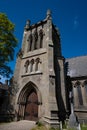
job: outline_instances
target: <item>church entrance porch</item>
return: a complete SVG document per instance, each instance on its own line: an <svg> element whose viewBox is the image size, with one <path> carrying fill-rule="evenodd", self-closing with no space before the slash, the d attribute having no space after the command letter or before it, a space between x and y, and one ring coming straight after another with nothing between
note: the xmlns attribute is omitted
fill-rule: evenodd
<svg viewBox="0 0 87 130"><path fill-rule="evenodd" d="M34 84L30 82L30 83L27 84L21 91L19 95L18 102L18 109L17 116L17 120L25 119L26 120L37 121L38 119L38 113L39 107L39 103L38 98L39 100L38 93L38 92L35 85Z"/></svg>

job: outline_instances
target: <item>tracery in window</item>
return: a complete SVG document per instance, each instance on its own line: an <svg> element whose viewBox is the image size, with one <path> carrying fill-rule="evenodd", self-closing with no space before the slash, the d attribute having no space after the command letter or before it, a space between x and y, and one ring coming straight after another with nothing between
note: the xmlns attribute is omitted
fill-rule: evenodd
<svg viewBox="0 0 87 130"><path fill-rule="evenodd" d="M83 101L81 89L81 85L80 82L77 82L76 85L78 93L79 105L83 105Z"/></svg>
<svg viewBox="0 0 87 130"><path fill-rule="evenodd" d="M43 40L43 32L42 28L39 32L39 48L42 48Z"/></svg>
<svg viewBox="0 0 87 130"><path fill-rule="evenodd" d="M33 34L33 50L37 49L37 45L38 37L37 29L36 28Z"/></svg>
<svg viewBox="0 0 87 130"><path fill-rule="evenodd" d="M87 97L87 84L85 84L86 95Z"/></svg>
<svg viewBox="0 0 87 130"><path fill-rule="evenodd" d="M24 51L28 52L38 49L42 48L43 46L43 38L44 34L42 29L41 28L38 32L37 29L36 27L34 31L30 31L27 37L27 43L26 50Z"/></svg>
<svg viewBox="0 0 87 130"><path fill-rule="evenodd" d="M33 72L33 71L34 59L32 59L30 63L30 73Z"/></svg>
<svg viewBox="0 0 87 130"><path fill-rule="evenodd" d="M31 33L28 37L27 42L28 40L28 45L27 52L31 51L32 45L32 35Z"/></svg>
<svg viewBox="0 0 87 130"><path fill-rule="evenodd" d="M85 81L84 84L86 95L87 97L87 81Z"/></svg>
<svg viewBox="0 0 87 130"><path fill-rule="evenodd" d="M25 66L25 73L29 72L28 71L29 61L28 59L25 63L24 68Z"/></svg>
<svg viewBox="0 0 87 130"><path fill-rule="evenodd" d="M41 58L35 58L37 59L26 60L25 65L24 63L24 68L23 71L24 69L24 74L38 73L41 72L41 63L42 63L40 59Z"/></svg>
<svg viewBox="0 0 87 130"><path fill-rule="evenodd" d="M36 62L35 71L38 71L40 68L39 69L40 59L38 58L37 57Z"/></svg>

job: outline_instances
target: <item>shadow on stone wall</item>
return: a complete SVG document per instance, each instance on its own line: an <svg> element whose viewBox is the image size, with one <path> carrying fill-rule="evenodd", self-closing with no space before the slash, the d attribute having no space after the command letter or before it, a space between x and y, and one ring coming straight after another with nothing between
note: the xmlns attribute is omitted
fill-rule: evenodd
<svg viewBox="0 0 87 130"><path fill-rule="evenodd" d="M59 121L65 122L63 121L66 119L66 115L65 104L64 104L62 92L61 87L61 79L60 75L61 71L60 69L61 69L59 64L58 61L58 57L56 56L54 56L54 69L56 77L55 76L55 80L56 90L55 88L56 93L56 97L58 109L58 113Z"/></svg>

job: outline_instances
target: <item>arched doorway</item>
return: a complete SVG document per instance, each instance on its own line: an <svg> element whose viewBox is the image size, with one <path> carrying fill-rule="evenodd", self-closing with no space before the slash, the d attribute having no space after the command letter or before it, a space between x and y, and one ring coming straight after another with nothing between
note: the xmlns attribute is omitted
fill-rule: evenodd
<svg viewBox="0 0 87 130"><path fill-rule="evenodd" d="M37 121L40 114L40 113L39 109L41 104L42 104L42 100L40 92L38 88L34 83L30 82L26 84L20 91L17 102L18 106L17 115L17 120L25 119L26 120L30 120Z"/></svg>
<svg viewBox="0 0 87 130"><path fill-rule="evenodd" d="M36 91L33 89L32 89L27 97L26 102L24 115L24 119L27 120L32 120L36 121L38 118L38 99Z"/></svg>

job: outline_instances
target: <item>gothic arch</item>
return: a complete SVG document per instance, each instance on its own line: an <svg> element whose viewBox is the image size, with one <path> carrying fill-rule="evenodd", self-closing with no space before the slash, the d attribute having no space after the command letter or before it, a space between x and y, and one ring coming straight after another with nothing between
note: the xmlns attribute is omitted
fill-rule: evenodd
<svg viewBox="0 0 87 130"><path fill-rule="evenodd" d="M25 73L27 73L28 72L29 60L27 60L24 65L25 69Z"/></svg>
<svg viewBox="0 0 87 130"><path fill-rule="evenodd" d="M35 96L36 94L37 100L37 108L39 111L39 105L43 104L42 103L42 99L41 94L39 90L36 85L32 82L31 81L25 85L20 92L19 96L18 97L18 107L19 105L18 110L18 120L23 119L25 119L25 112L27 100L29 96L29 95L33 93Z"/></svg>
<svg viewBox="0 0 87 130"><path fill-rule="evenodd" d="M30 64L30 72L33 72L34 66L34 59L31 59Z"/></svg>
<svg viewBox="0 0 87 130"><path fill-rule="evenodd" d="M43 30L41 28L39 31L39 48L42 48L43 46Z"/></svg>
<svg viewBox="0 0 87 130"><path fill-rule="evenodd" d="M28 45L27 52L31 51L32 46L32 42L33 38L32 37L32 33L30 33L27 40L28 41Z"/></svg>
<svg viewBox="0 0 87 130"><path fill-rule="evenodd" d="M78 87L81 83L78 81L75 82L75 87Z"/></svg>
<svg viewBox="0 0 87 130"><path fill-rule="evenodd" d="M81 87L81 82L80 81L76 81L75 85L77 90L78 97L79 103L79 105L83 105L83 100L81 88L82 86Z"/></svg>
<svg viewBox="0 0 87 130"><path fill-rule="evenodd" d="M24 101L27 101L25 99L27 98L25 98L30 90L32 89L30 88L34 88L36 91L38 95L38 99L41 104L42 100L40 92L36 85L32 82L31 81L25 85L20 92L18 99L18 103L22 101L26 102Z"/></svg>
<svg viewBox="0 0 87 130"><path fill-rule="evenodd" d="M40 62L41 64L40 58L38 58L34 61L36 62L35 67L35 71L39 71L40 69Z"/></svg>
<svg viewBox="0 0 87 130"><path fill-rule="evenodd" d="M87 95L87 80L85 80L83 84L83 85L85 89L86 97Z"/></svg>
<svg viewBox="0 0 87 130"><path fill-rule="evenodd" d="M87 81L86 79L83 83L83 85L87 85Z"/></svg>
<svg viewBox="0 0 87 130"><path fill-rule="evenodd" d="M33 35L33 50L37 49L37 45L38 37L37 29L35 29Z"/></svg>

